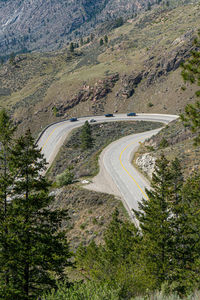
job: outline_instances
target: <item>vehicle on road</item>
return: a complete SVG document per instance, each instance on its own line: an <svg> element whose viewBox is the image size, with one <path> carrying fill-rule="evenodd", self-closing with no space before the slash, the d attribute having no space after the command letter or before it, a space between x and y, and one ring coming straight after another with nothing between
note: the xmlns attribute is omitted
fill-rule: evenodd
<svg viewBox="0 0 200 300"><path fill-rule="evenodd" d="M94 119L90 119L90 121L88 122L93 123L97 121Z"/></svg>
<svg viewBox="0 0 200 300"><path fill-rule="evenodd" d="M68 121L73 122L77 121L77 118L75 117L73 117Z"/></svg>
<svg viewBox="0 0 200 300"><path fill-rule="evenodd" d="M127 116L136 116L136 113L132 112L128 113L127 112Z"/></svg>
<svg viewBox="0 0 200 300"><path fill-rule="evenodd" d="M109 113L104 115L106 116L104 117L113 117L113 114Z"/></svg>

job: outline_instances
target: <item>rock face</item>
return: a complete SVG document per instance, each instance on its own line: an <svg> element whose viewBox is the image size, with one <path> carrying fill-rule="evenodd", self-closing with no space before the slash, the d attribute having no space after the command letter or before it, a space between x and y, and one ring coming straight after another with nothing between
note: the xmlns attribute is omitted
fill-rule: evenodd
<svg viewBox="0 0 200 300"><path fill-rule="evenodd" d="M47 50L58 49L64 44L72 38L76 38L94 31L95 26L100 23L108 20L112 20L120 16L128 16L142 9L145 9L149 3L153 4L157 0L134 0L136 1L128 0L50 0L46 1L42 0L0 0L0 56L8 55L12 52L25 52L29 50Z"/></svg>
<svg viewBox="0 0 200 300"><path fill-rule="evenodd" d="M141 170L145 173L151 178L152 176L152 172L153 174L156 158L149 154L150 153L146 153L137 158L136 163Z"/></svg>
<svg viewBox="0 0 200 300"><path fill-rule="evenodd" d="M179 67L181 63L185 61L186 58L190 56L191 51L193 48L193 43L192 43L194 31L189 31L186 36L181 37L179 42L176 40L176 46L171 51L166 54L166 56L160 55L150 57L149 59L145 61L143 70L139 72L134 72L129 75L124 75L121 79L121 86L120 90L116 93L116 97L120 99L128 99L134 94L135 90L143 79L146 79L146 86L148 87L160 77L168 75L169 72L174 71ZM184 44L181 42L186 42L186 37L188 42Z"/></svg>
<svg viewBox="0 0 200 300"><path fill-rule="evenodd" d="M59 116L66 116L67 110L71 109L72 108L81 102L91 101L92 103L92 109L94 114L104 112L104 109L105 99L108 93L110 93L115 84L119 79L119 74L117 73L112 75L111 75L102 80L97 81L94 86L84 85L75 96L71 99L63 101L61 105L60 103L56 108L57 112L58 112ZM53 111L53 106L52 109Z"/></svg>

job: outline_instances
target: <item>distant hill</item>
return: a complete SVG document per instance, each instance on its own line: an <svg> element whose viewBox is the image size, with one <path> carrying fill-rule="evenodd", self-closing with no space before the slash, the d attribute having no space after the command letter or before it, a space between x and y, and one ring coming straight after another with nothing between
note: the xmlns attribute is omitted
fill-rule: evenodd
<svg viewBox="0 0 200 300"><path fill-rule="evenodd" d="M72 39L78 38L91 32L100 24L104 22L113 21L119 17L127 18L135 15L142 10L150 10L152 5L157 3L163 6L171 6L191 2L188 0L171 0L167 1L163 0L79 0L50 0L46 1L36 0L0 0L0 57L8 56L11 52L18 53L22 53L35 50L43 51L59 49Z"/></svg>

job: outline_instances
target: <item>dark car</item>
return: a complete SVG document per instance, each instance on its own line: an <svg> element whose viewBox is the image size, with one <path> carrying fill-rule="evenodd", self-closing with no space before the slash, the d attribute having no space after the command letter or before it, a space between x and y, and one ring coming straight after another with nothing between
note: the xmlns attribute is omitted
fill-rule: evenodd
<svg viewBox="0 0 200 300"><path fill-rule="evenodd" d="M109 113L104 115L106 116L104 117L113 117L113 114Z"/></svg>
<svg viewBox="0 0 200 300"><path fill-rule="evenodd" d="M77 121L77 118L75 117L73 117L68 121L73 122Z"/></svg>
<svg viewBox="0 0 200 300"><path fill-rule="evenodd" d="M136 113L132 112L131 113L127 113L127 116L136 116Z"/></svg>
<svg viewBox="0 0 200 300"><path fill-rule="evenodd" d="M90 121L88 122L93 123L97 121L94 119L90 119Z"/></svg>

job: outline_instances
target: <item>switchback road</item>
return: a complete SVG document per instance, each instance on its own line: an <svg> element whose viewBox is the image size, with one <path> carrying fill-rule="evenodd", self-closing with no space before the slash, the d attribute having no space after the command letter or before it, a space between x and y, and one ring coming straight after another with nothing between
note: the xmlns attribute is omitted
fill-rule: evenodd
<svg viewBox="0 0 200 300"><path fill-rule="evenodd" d="M133 153L137 148L140 142L142 142L146 139L157 133L161 129L131 135L123 138L109 145L102 153L100 159L100 172L94 180L94 183L87 187L93 189L103 192L109 192L118 195L123 201L126 208L130 215L132 208L137 209L137 204L143 197L147 197L145 193L145 187L149 188L149 184L146 180L131 164ZM60 148L64 142L68 134L75 128L82 126L86 120L93 118L98 122L129 121L150 121L161 122L166 124L179 117L175 115L153 114L139 114L136 116L128 117L124 114L117 114L112 117L108 118L104 116L84 117L75 122L65 121L55 124L53 124L46 129L40 137L38 141L38 145L50 166L51 162L52 163Z"/></svg>

